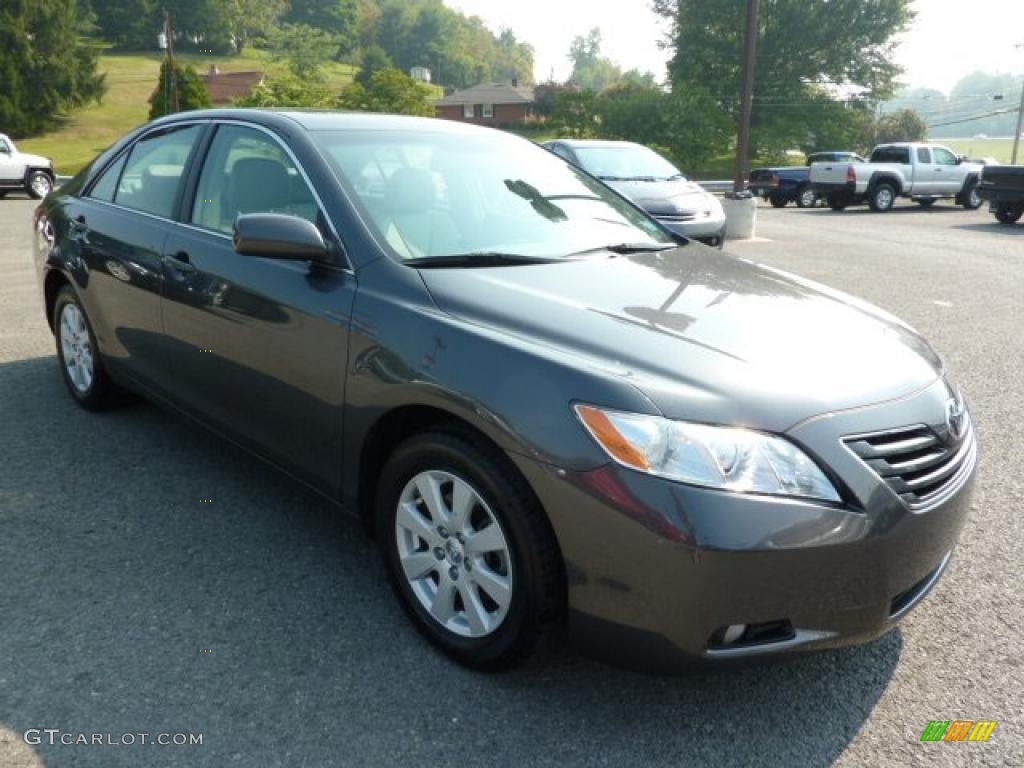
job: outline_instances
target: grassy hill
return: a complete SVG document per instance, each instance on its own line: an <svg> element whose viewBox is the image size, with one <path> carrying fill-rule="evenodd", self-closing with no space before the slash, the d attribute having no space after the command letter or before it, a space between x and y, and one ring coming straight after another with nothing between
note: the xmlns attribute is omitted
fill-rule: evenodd
<svg viewBox="0 0 1024 768"><path fill-rule="evenodd" d="M133 128L147 121L149 108L148 98L156 87L162 54L158 52L108 53L101 57L99 67L106 75L108 90L102 102L71 112L57 129L33 138L17 141L20 150L53 158L58 173L71 175L77 172L97 154ZM226 57L190 53L176 54L180 62L193 66L201 75L214 63L222 72L260 70L272 75L285 69L285 65L272 60L266 51L248 49L242 55ZM324 68L329 86L338 91L353 79L355 68L346 64L331 63Z"/></svg>

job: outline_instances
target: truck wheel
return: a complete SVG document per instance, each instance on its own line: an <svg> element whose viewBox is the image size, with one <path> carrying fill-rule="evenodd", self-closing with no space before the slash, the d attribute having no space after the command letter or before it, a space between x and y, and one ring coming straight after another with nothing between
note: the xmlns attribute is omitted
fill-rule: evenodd
<svg viewBox="0 0 1024 768"><path fill-rule="evenodd" d="M1002 205L995 211L995 217L1001 224L1011 225L1017 222L1024 214L1024 206L1016 206Z"/></svg>
<svg viewBox="0 0 1024 768"><path fill-rule="evenodd" d="M982 205L982 201L977 191L977 181L971 180L962 192L961 203L966 210L976 210Z"/></svg>
<svg viewBox="0 0 1024 768"><path fill-rule="evenodd" d="M796 203L799 208L809 208L814 206L817 200L817 194L807 186L802 186L797 190L796 199Z"/></svg>
<svg viewBox="0 0 1024 768"><path fill-rule="evenodd" d="M886 212L892 209L896 196L895 188L890 183L881 183L876 186L869 196L869 205L871 209L876 212Z"/></svg>
<svg viewBox="0 0 1024 768"><path fill-rule="evenodd" d="M827 198L828 206L834 211L842 211L848 206L849 201L844 195L834 195Z"/></svg>
<svg viewBox="0 0 1024 768"><path fill-rule="evenodd" d="M786 206L788 202L788 197L781 193L776 192L769 195L769 201L773 208L782 208Z"/></svg>
<svg viewBox="0 0 1024 768"><path fill-rule="evenodd" d="M27 190L30 196L35 199L41 199L51 192L53 186L52 181L49 175L42 171L33 171L28 175L27 182Z"/></svg>

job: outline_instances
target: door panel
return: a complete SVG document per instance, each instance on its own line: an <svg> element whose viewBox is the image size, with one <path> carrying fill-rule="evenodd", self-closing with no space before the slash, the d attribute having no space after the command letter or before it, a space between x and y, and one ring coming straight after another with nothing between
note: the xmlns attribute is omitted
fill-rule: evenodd
<svg viewBox="0 0 1024 768"><path fill-rule="evenodd" d="M235 252L229 238L179 225L166 240L163 312L165 335L166 395L187 410L323 490L336 495L339 487L344 386L348 341L348 321L355 291L354 276L338 270L240 255Z"/></svg>
<svg viewBox="0 0 1024 768"><path fill-rule="evenodd" d="M936 170L932 158L930 149L926 147L919 147L914 150L916 155L913 176L913 195L932 195L941 194L941 175L936 174Z"/></svg>
<svg viewBox="0 0 1024 768"><path fill-rule="evenodd" d="M967 173L965 166L958 164L956 156L950 151L941 147L936 147L932 149L936 170L937 186L943 195L955 195L960 191Z"/></svg>

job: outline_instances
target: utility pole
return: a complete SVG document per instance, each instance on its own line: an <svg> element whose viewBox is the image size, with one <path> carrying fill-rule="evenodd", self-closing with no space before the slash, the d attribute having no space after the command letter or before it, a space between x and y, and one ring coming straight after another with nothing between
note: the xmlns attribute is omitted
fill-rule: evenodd
<svg viewBox="0 0 1024 768"><path fill-rule="evenodd" d="M170 103L173 108L174 113L180 112L180 107L173 50L174 42L174 32L173 21L170 13L165 8L164 13L164 31L167 43L168 87L165 93L165 113L167 113L167 95L169 92Z"/></svg>
<svg viewBox="0 0 1024 768"><path fill-rule="evenodd" d="M754 79L756 60L756 45L758 33L758 10L759 0L747 0L747 11L744 52L742 71L742 85L741 102L738 129L738 141L733 193L738 193L744 190L750 144L750 130Z"/></svg>
<svg viewBox="0 0 1024 768"><path fill-rule="evenodd" d="M1018 150L1022 129L1024 129L1024 81L1021 82L1021 97L1017 120L1011 159L1011 164L1017 164ZM1024 43L1017 43L1014 48L1024 49Z"/></svg>

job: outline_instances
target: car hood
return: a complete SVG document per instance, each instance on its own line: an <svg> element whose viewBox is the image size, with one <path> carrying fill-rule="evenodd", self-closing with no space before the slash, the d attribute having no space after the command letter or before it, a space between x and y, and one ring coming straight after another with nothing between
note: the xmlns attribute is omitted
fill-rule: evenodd
<svg viewBox="0 0 1024 768"><path fill-rule="evenodd" d="M693 214L707 210L714 197L696 183L687 180L631 181L622 181L608 180L607 184L639 205L651 214Z"/></svg>
<svg viewBox="0 0 1024 768"><path fill-rule="evenodd" d="M619 376L642 391L665 416L717 423L740 424L780 432L809 417L904 397L935 381L942 364L925 340L906 324L859 300L783 272L725 255L694 243L670 251L622 257L512 267L421 270L423 280L442 312L551 348L582 364Z"/></svg>

